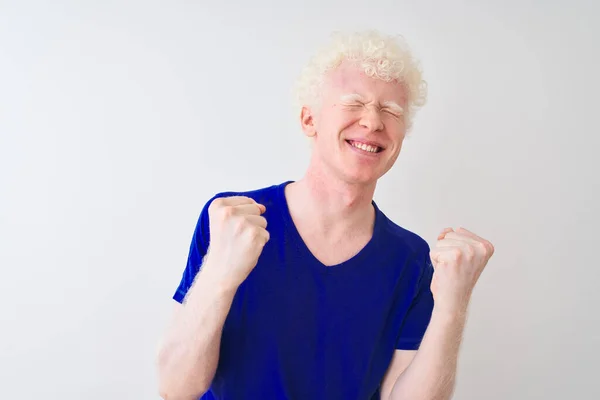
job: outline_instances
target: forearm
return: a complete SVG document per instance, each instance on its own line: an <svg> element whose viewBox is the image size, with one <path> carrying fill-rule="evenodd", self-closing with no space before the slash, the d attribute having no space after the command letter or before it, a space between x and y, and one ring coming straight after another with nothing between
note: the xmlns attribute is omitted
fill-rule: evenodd
<svg viewBox="0 0 600 400"><path fill-rule="evenodd" d="M220 345L223 325L230 309L235 292L235 288L225 287L214 279L210 273L210 268L206 264L192 286L179 312L175 315L159 352L158 362L160 391L164 398L176 400L196 399L209 388L215 373L219 358Z"/></svg>
<svg viewBox="0 0 600 400"><path fill-rule="evenodd" d="M452 313L434 308L430 322L419 349L412 362L398 378L391 392L390 400L445 400L451 398L454 390L458 356L466 319L466 310Z"/></svg>

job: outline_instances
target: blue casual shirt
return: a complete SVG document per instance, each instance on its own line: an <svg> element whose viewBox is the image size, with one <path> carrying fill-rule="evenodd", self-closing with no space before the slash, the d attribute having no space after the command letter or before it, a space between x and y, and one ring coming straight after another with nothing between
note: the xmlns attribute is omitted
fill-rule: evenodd
<svg viewBox="0 0 600 400"><path fill-rule="evenodd" d="M252 191L219 193L206 203L201 212L191 243L187 264L180 284L173 298L181 303L200 268L210 240L208 206L214 198L236 195L247 196L266 206L267 229L270 235L256 266L238 289L223 327L219 361L211 387L201 400L276 399L310 400L321 399L360 400L379 399L379 387L396 349L414 350L418 348L430 320L433 304L430 286L433 270L429 256L429 246L421 237L395 224L382 213L373 200L376 214L372 238L355 256L335 266L325 266L310 252L293 223L283 190L290 181Z"/></svg>

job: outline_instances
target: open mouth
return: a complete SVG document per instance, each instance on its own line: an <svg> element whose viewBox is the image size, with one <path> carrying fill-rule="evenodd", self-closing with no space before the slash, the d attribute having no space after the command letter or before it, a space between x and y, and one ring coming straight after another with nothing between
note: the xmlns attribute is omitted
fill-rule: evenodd
<svg viewBox="0 0 600 400"><path fill-rule="evenodd" d="M370 145L356 141L350 140L346 140L347 143L354 148L362 151L366 153L373 154L379 153L384 150L383 149L383 148L377 146L371 145Z"/></svg>

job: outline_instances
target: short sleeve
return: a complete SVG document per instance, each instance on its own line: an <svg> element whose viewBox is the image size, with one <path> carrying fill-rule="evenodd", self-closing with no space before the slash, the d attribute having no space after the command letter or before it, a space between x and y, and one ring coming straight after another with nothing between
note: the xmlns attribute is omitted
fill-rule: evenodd
<svg viewBox="0 0 600 400"><path fill-rule="evenodd" d="M420 345L431 318L434 302L430 287L433 274L433 266L430 259L428 245L425 250L420 252L421 254L417 257L417 261L422 271L421 276L419 280L417 292L410 306L403 322L396 346L396 349L403 350L417 350Z"/></svg>
<svg viewBox="0 0 600 400"><path fill-rule="evenodd" d="M192 238L187 259L187 263L178 287L172 298L182 304L189 289L192 285L196 276L200 269L205 256L208 250L210 240L209 223L208 208L214 197L206 203L200 213Z"/></svg>

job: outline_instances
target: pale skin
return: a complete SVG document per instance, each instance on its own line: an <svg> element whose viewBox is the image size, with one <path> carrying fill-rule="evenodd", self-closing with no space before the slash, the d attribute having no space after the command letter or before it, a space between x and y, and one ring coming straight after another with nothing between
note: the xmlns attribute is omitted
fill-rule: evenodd
<svg viewBox="0 0 600 400"><path fill-rule="evenodd" d="M286 187L286 197L291 214L300 234L315 257L326 265L335 265L354 256L372 237L375 214L371 203L378 179L393 166L400 152L405 135L404 112L407 105L405 90L401 84L372 79L348 63L344 63L327 77L319 107L303 107L300 118L303 131L313 142L313 151L305 177ZM189 292L184 305L177 305L159 351L158 364L160 394L165 399L176 400L196 399L209 388L218 363L221 331L236 289L254 267L265 243L269 240L265 219L261 216L265 208L247 197L221 199L209 209L211 224L211 246L203 268ZM457 360L469 302L473 288L494 250L490 242L465 229L446 228L440 234L430 253L435 272L431 287L435 304L430 324L418 351L396 350L381 385L381 398L392 400L429 400L450 399L454 389ZM354 148L351 143L358 144L363 150ZM365 151L377 148L377 153Z"/></svg>
<svg viewBox="0 0 600 400"><path fill-rule="evenodd" d="M160 396L166 400L196 400L209 389L218 364L222 329L237 289L257 263L258 258L269 238L266 219L262 215L265 211L265 207L246 197L237 196L217 199L210 204L209 209L211 244L201 272L197 276L182 305L177 303L170 323L160 346L157 361Z"/></svg>

